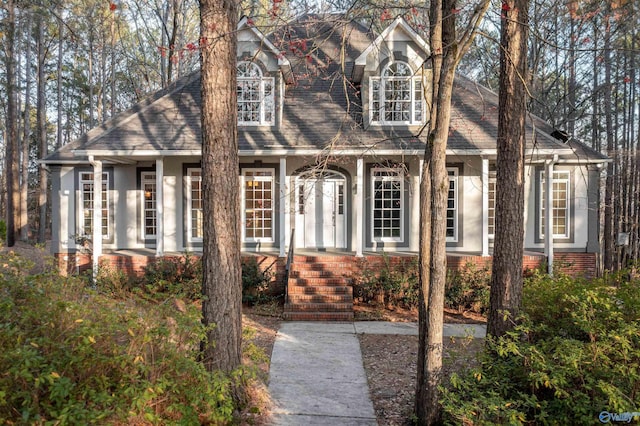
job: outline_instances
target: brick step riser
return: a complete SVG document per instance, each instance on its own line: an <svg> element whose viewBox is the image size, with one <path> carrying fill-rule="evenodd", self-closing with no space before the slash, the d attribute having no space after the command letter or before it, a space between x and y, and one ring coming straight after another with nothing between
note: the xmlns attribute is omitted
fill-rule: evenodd
<svg viewBox="0 0 640 426"><path fill-rule="evenodd" d="M286 312L283 315L286 320L297 321L353 321L354 317L353 312Z"/></svg>
<svg viewBox="0 0 640 426"><path fill-rule="evenodd" d="M349 282L343 278L290 278L289 282L291 286L348 286Z"/></svg>
<svg viewBox="0 0 640 426"><path fill-rule="evenodd" d="M318 295L352 295L352 288L343 286L289 286L288 291L289 295L295 294Z"/></svg>
<svg viewBox="0 0 640 426"><path fill-rule="evenodd" d="M291 271L327 271L337 274L343 275L352 273L352 268L344 264L330 264L295 264L291 266Z"/></svg>
<svg viewBox="0 0 640 426"><path fill-rule="evenodd" d="M329 294L321 295L295 294L289 294L289 302L292 303L352 303L353 299L351 295L347 294L337 295L327 295Z"/></svg>
<svg viewBox="0 0 640 426"><path fill-rule="evenodd" d="M344 275L340 271L328 270L315 270L308 269L304 270L292 270L290 274L290 278L296 277L316 277L337 278L349 278Z"/></svg>
<svg viewBox="0 0 640 426"><path fill-rule="evenodd" d="M353 303L287 303L284 307L284 312L353 312Z"/></svg>

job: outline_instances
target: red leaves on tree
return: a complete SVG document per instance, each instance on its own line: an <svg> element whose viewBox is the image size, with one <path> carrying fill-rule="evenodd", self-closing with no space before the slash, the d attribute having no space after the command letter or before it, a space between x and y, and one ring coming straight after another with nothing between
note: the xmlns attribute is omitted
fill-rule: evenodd
<svg viewBox="0 0 640 426"><path fill-rule="evenodd" d="M383 22L386 20L391 19L392 19L392 16L388 9L385 9L381 15L380 17L380 21Z"/></svg>
<svg viewBox="0 0 640 426"><path fill-rule="evenodd" d="M111 12L112 10L112 12L116 10L117 9L117 5L114 3L110 3L109 8Z"/></svg>
<svg viewBox="0 0 640 426"><path fill-rule="evenodd" d="M412 7L411 9L411 13L415 16L417 16L418 15L418 11L416 7Z"/></svg>
<svg viewBox="0 0 640 426"><path fill-rule="evenodd" d="M461 13L459 12L463 9L459 8L453 8L451 11L451 13L455 15Z"/></svg>
<svg viewBox="0 0 640 426"><path fill-rule="evenodd" d="M193 52L197 50L197 46L193 43L187 43L186 47L188 51Z"/></svg>
<svg viewBox="0 0 640 426"><path fill-rule="evenodd" d="M254 26L255 25L253 20L251 18L247 18L247 25L252 26Z"/></svg>
<svg viewBox="0 0 640 426"><path fill-rule="evenodd" d="M511 6L506 2L502 2L502 6L501 7L502 11L507 11L511 10Z"/></svg>
<svg viewBox="0 0 640 426"><path fill-rule="evenodd" d="M631 78L629 76L625 76L623 80L625 84L626 83L630 83L631 82Z"/></svg>

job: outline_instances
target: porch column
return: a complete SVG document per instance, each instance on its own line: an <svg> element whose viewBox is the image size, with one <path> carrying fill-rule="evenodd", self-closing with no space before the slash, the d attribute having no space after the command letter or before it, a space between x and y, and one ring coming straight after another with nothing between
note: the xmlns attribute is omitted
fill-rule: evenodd
<svg viewBox="0 0 640 426"><path fill-rule="evenodd" d="M286 156L279 159L279 191L280 203L278 211L279 217L279 257L286 257L288 247L287 246L290 236L287 218L288 218L288 199L287 194L288 192L286 182Z"/></svg>
<svg viewBox="0 0 640 426"><path fill-rule="evenodd" d="M156 257L164 256L164 161L163 157L156 159L156 212L157 216L156 221Z"/></svg>
<svg viewBox="0 0 640 426"><path fill-rule="evenodd" d="M554 249L553 242L553 175L554 165L557 158L545 160L545 216L544 249L548 264L548 274L552 276L553 272Z"/></svg>
<svg viewBox="0 0 640 426"><path fill-rule="evenodd" d="M420 190L422 169L425 161L421 158L418 163L418 169L417 173L413 173L412 180L412 199L411 204L410 217L409 250L415 252L419 252L420 232L420 222L421 218L420 207L420 199L421 195Z"/></svg>
<svg viewBox="0 0 640 426"><path fill-rule="evenodd" d="M363 245L364 219L365 221L363 204L364 196L363 198L364 184L364 163L363 158L358 158L356 168L356 192L355 196L354 209L356 224L356 232L355 251L357 257L363 257Z"/></svg>
<svg viewBox="0 0 640 426"><path fill-rule="evenodd" d="M482 256L485 257L489 256L489 246L488 223L489 194L489 160L486 158L482 158L481 184L482 192Z"/></svg>
<svg viewBox="0 0 640 426"><path fill-rule="evenodd" d="M103 168L102 161L94 159L91 155L88 160L93 167L93 198L92 227L92 272L94 283L94 285L98 275L99 263L99 258L102 254L102 211L103 207L102 202L103 194L102 188L103 178L102 180Z"/></svg>

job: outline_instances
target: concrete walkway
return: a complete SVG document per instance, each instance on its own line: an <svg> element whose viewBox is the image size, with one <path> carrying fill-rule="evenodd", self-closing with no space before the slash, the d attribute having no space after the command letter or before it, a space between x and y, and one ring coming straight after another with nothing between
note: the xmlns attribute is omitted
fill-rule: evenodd
<svg viewBox="0 0 640 426"><path fill-rule="evenodd" d="M365 321L348 323L326 322L284 322L278 332L271 358L269 390L274 403L273 425L355 425L377 425L374 409L370 397L357 334L391 334L418 335L418 326L414 323L401 323ZM483 325L444 324L444 336L465 336L484 337L487 328Z"/></svg>

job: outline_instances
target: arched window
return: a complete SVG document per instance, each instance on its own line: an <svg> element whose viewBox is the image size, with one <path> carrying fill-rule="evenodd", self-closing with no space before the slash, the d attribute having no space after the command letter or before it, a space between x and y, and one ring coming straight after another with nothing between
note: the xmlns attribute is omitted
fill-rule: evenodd
<svg viewBox="0 0 640 426"><path fill-rule="evenodd" d="M237 66L237 98L238 124L243 125L273 125L275 120L274 113L274 77L264 77L259 66L251 62L240 62Z"/></svg>
<svg viewBox="0 0 640 426"><path fill-rule="evenodd" d="M377 124L422 124L424 120L423 86L420 76L416 76L408 64L399 60L388 64L383 70L380 77L371 77L370 92L370 100L371 122Z"/></svg>

